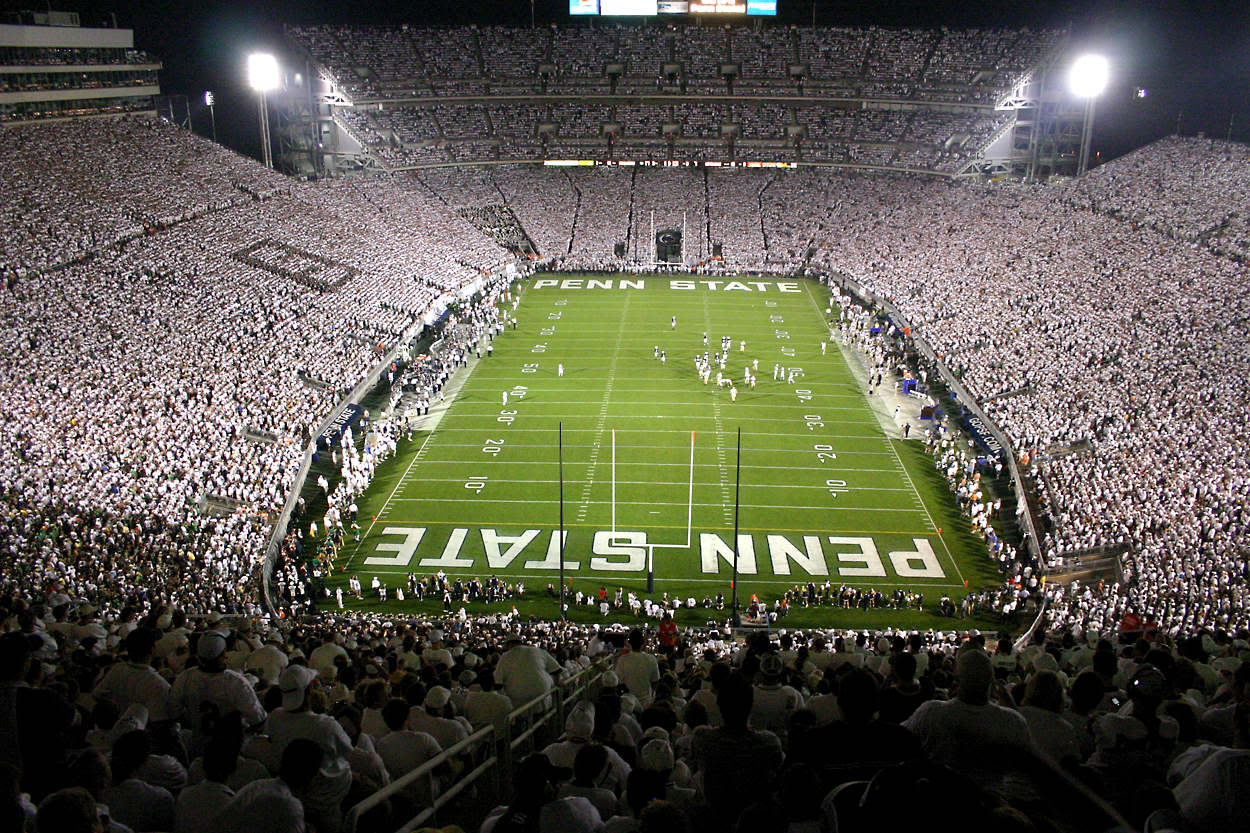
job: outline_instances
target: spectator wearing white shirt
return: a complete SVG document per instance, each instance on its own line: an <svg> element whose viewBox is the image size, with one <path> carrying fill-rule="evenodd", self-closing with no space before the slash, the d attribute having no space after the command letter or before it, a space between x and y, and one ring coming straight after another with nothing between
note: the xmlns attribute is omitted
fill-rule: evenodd
<svg viewBox="0 0 1250 833"><path fill-rule="evenodd" d="M1001 776L1001 770L996 771L992 750L998 746L1023 750L1033 749L1027 722L1017 711L991 703L989 699L994 681L992 661L980 648L964 647L959 654L956 666L958 692L955 699L944 701L931 700L922 704L902 725L918 737L925 752L934 760L965 773L976 773L991 781Z"/></svg>
<svg viewBox="0 0 1250 833"><path fill-rule="evenodd" d="M392 698L381 710L389 732L374 743L377 753L382 760L392 780L398 780L440 754L441 750L437 740L427 733L411 731L405 728L411 708L407 702L399 698ZM428 777L416 779L405 791L409 798L418 804L430 802L439 789L439 782L437 773L431 773Z"/></svg>
<svg viewBox="0 0 1250 833"><path fill-rule="evenodd" d="M242 674L225 668L223 656L226 649L226 639L219 633L210 631L199 635L196 649L199 665L185 670L176 678L169 695L169 716L184 719L192 729L192 745L197 751L204 741L205 717L210 713L218 716L237 711L248 726L256 726L264 722L266 715L251 685Z"/></svg>
<svg viewBox="0 0 1250 833"><path fill-rule="evenodd" d="M233 749L227 744L214 740L208 744L202 761L204 780L183 789L176 799L174 833L212 833L216 828L217 818L235 795L235 791L226 783L235 771L238 760L237 750Z"/></svg>
<svg viewBox="0 0 1250 833"><path fill-rule="evenodd" d="M124 712L133 704L141 704L146 708L150 719L158 722L162 720L168 707L170 685L151 664L157 633L150 628L136 628L125 637L127 660L123 662L116 662L107 669L93 691L94 698L108 700L116 706L119 712Z"/></svg>
<svg viewBox="0 0 1250 833"><path fill-rule="evenodd" d="M301 665L292 665L279 678L279 688L282 693L282 706L269 715L267 727L275 756L283 759L288 745L299 739L313 741L321 751L319 768L304 799L305 807L317 828L332 833L339 830L342 820L341 803L350 789L352 777L348 757L352 751L352 744L339 723L327 715L313 713L309 707L309 688L318 675L312 669Z"/></svg>
<svg viewBox="0 0 1250 833"><path fill-rule="evenodd" d="M139 833L171 830L174 822L174 799L170 791L162 787L153 786L135 775L150 755L150 746L146 731L136 730L122 735L114 744L110 761L113 785L103 792L104 803L109 806L111 818Z"/></svg>
<svg viewBox="0 0 1250 833"><path fill-rule="evenodd" d="M645 637L640 629L632 629L628 637L629 651L621 655L616 662L615 669L618 676L628 689L644 706L649 704L653 698L654 685L660 678L659 666L655 656L642 650Z"/></svg>
<svg viewBox="0 0 1250 833"><path fill-rule="evenodd" d="M411 709L405 728L418 733L424 732L435 738L443 751L466 739L469 735L462 723L447 716L451 695L450 690L442 686L433 686L426 693L421 707Z"/></svg>
<svg viewBox="0 0 1250 833"><path fill-rule="evenodd" d="M551 674L560 671L560 665L550 654L541 648L525 644L520 636L511 636L507 641L508 649L500 658L495 671L496 682L500 684L516 709L535 698L550 691L554 684Z"/></svg>
<svg viewBox="0 0 1250 833"><path fill-rule="evenodd" d="M288 743L282 754L279 777L255 782L239 791L219 816L221 824L214 833L306 833L306 810L304 802L312 792L322 764L322 747L312 740L297 738ZM318 827L318 833L324 828Z"/></svg>
<svg viewBox="0 0 1250 833"><path fill-rule="evenodd" d="M783 661L779 654L770 651L760 658L758 682L754 685L754 699L749 721L750 727L757 730L764 729L771 731L785 744L786 740L788 719L793 712L803 706L803 696L791 686L782 683L781 678L784 671Z"/></svg>
<svg viewBox="0 0 1250 833"><path fill-rule="evenodd" d="M494 725L498 737L503 737L502 733L506 725L508 716L513 709L511 700L504 694L496 689L493 670L485 669L477 677L474 685L469 688L464 699L464 715L475 731L488 724Z"/></svg>

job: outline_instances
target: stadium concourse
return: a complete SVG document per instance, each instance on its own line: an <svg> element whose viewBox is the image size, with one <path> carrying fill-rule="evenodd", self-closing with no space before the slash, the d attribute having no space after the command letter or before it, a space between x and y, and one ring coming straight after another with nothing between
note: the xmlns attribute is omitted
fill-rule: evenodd
<svg viewBox="0 0 1250 833"><path fill-rule="evenodd" d="M1056 187L960 186L918 177L850 175L820 170L598 169L553 172L512 165L310 183L292 181L156 119L126 118L12 127L0 145L3 420L0 436L0 568L3 572L0 735L5 826L49 831L100 830L99 802L113 831L395 829L470 775L495 746L462 743L471 729L520 739L518 705L544 712L547 694L567 679L572 694L551 694L560 726L535 733L545 754L506 766L504 806L488 816L461 801L439 817L487 830L864 830L890 823L941 830L1114 829L1245 830L1250 713L1244 437L1247 377L1244 206L1250 190L1250 155L1243 145L1173 137ZM704 247L724 240L726 270L846 275L899 306L1007 433L1043 497L1046 563L1101 548L1122 550L1123 581L1048 587L1044 617L1023 648L976 633L784 633L741 642L713 627L646 634L489 615L395 621L377 615L300 621L265 611L260 588L267 539L315 428L415 324L435 321L462 291L478 289L485 300L459 317L441 364L401 371L430 398L490 327L519 228L547 269L636 270L613 246L640 237L649 211L687 217ZM344 500L367 484L372 458L350 464ZM1022 559L1005 570L1014 589L1033 565ZM350 809L373 793L373 809Z"/></svg>

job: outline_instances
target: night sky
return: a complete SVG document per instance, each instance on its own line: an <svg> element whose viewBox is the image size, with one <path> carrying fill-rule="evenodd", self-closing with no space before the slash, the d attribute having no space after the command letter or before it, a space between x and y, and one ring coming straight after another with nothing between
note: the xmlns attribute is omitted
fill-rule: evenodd
<svg viewBox="0 0 1250 833"><path fill-rule="evenodd" d="M1176 130L1191 136L1199 131L1224 138L1232 117L1232 138L1250 142L1250 2L1180 2L1176 0L1060 0L1056 2L942 0L865 3L842 0L817 0L816 21L823 25L952 26L1070 26L1077 40L1107 55L1112 62L1113 84L1099 101L1094 150L1108 160ZM201 102L204 89L216 91L218 139L243 152L259 157L254 98L246 87L243 71L245 54L256 49L281 50L283 23L409 23L419 25L467 23L530 23L530 4L524 0L475 3L464 0L432 0L404 3L381 0L179 0L50 0L51 8L82 12L84 25L115 13L119 24L135 29L136 45L163 58L162 86L164 93L189 95L195 130L208 134L208 114ZM778 23L811 23L812 0L779 0ZM567 0L536 0L538 23L568 21ZM47 7L48 0L3 0L5 10ZM1133 97L1136 86L1148 90L1145 100Z"/></svg>

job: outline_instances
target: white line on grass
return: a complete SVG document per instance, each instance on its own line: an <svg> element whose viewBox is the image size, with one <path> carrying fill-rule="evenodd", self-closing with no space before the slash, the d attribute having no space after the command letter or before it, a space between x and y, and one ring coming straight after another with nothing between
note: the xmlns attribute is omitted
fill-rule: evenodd
<svg viewBox="0 0 1250 833"><path fill-rule="evenodd" d="M828 512L849 511L874 512L897 512L927 514L927 510L922 508L884 507L852 507L833 505L814 506L789 504L782 508L789 510L802 510ZM398 502L441 503L461 503L466 499L459 497L449 498L403 497L397 498ZM518 504L533 505L533 499L515 499L477 498L474 504L478 506L489 504ZM630 506L674 506L687 507L687 502L641 501L629 501ZM775 510L779 508L776 504L739 504L742 508L765 509ZM692 505L705 508L713 507L720 508L727 504L721 503L696 503ZM588 501L581 501L581 505L610 505L610 501ZM732 519L732 507L729 511Z"/></svg>
<svg viewBox="0 0 1250 833"><path fill-rule="evenodd" d="M753 483L751 489L804 489L825 491L830 487L818 485L775 484ZM674 482L659 480L636 481L616 480L617 485L633 485L663 487L674 486L689 486L688 481ZM914 493L911 489L904 487L856 486L850 488L854 491L894 491ZM507 479L506 484L550 484L560 482L555 479ZM420 483L463 483L466 478L444 478L422 477ZM703 482L695 481L696 486L712 486L719 485L720 480ZM569 484L567 477L564 483Z"/></svg>
<svg viewBox="0 0 1250 833"><path fill-rule="evenodd" d="M876 439L876 434L866 435L819 434L815 432L801 433L769 432L759 432L751 431L747 434L752 437L802 437L818 439L838 439L871 440ZM629 429L630 434L687 434L689 429ZM550 433L550 428L533 428L527 429L511 427L508 432L543 433ZM482 432L482 428L462 427L464 428L439 428L444 432ZM597 433L597 428L570 428L570 432L582 432ZM671 446L647 446L631 445L632 448L668 448ZM718 431L714 432L721 435L736 436L736 431ZM547 419L559 419L559 417L552 415ZM564 447L577 447L566 443ZM856 453L851 451L837 453Z"/></svg>
<svg viewBox="0 0 1250 833"><path fill-rule="evenodd" d="M359 552L362 545L368 538L377 521L386 510L396 493L406 480L410 471L418 460L421 453L434 435L435 431L431 431L427 436L391 492L383 506L377 513L362 537L349 557L344 569L350 569L351 563Z"/></svg>
<svg viewBox="0 0 1250 833"><path fill-rule="evenodd" d="M786 471L822 471L831 473L850 472L860 472L890 474L896 474L897 470L892 467L888 469L853 467L818 467L786 466ZM515 465L534 466L550 463L549 459L545 458L540 460L528 460L492 461L492 465ZM681 466L685 469L686 463L666 463L631 461L630 466ZM432 460L426 457L422 462L433 465L463 465L464 460ZM778 468L775 464L767 465L754 465L742 464L741 469L751 469L774 470ZM721 468L721 463L695 463L696 468ZM585 466L592 464L588 461L566 461L565 466ZM464 478L458 478L450 482L462 482ZM886 452L871 452L883 454ZM566 478L566 483L571 482Z"/></svg>
<svg viewBox="0 0 1250 833"><path fill-rule="evenodd" d="M929 512L896 450L891 440L887 437L883 440L892 452L900 467L904 476L916 497L931 527L936 532L938 528ZM948 547L942 534L937 534L952 565L956 570L962 584L965 580L959 567Z"/></svg>
<svg viewBox="0 0 1250 833"><path fill-rule="evenodd" d="M835 581L840 586L906 587L912 585L920 587L961 587L963 584L930 583L920 579L912 579L905 582L898 578L884 577L877 581L853 581L841 579L833 575L817 576L794 575L788 578L772 579L760 579L740 574L739 579L740 584L789 586L817 579ZM523 578L528 582L543 578L551 578L555 573L536 572L519 574L494 572L486 567L479 570L447 571L447 575L477 577L488 575L505 578ZM654 579L657 584L728 584L730 580L728 576L716 578L665 578L658 576ZM635 573L597 573L576 577L612 584L608 579L632 580L645 579L645 574ZM407 570L390 570L379 568L370 571L382 574L406 576ZM830 606L831 611L841 609Z"/></svg>
<svg viewBox="0 0 1250 833"><path fill-rule="evenodd" d="M669 419L692 420L711 420L715 421L715 417L706 415L662 414L618 414L613 416L613 420L641 419L646 420ZM744 420L751 423L764 422L772 422L794 424L794 417L786 418L776 418L747 416ZM481 413L457 413L457 417L496 417L498 412ZM824 410L839 411L860 411L860 408L840 407L828 407ZM631 408L642 403L631 400L628 404ZM788 406L793 411L802 410L796 406ZM541 405L555 404L544 401ZM630 432L636 430L631 428Z"/></svg>

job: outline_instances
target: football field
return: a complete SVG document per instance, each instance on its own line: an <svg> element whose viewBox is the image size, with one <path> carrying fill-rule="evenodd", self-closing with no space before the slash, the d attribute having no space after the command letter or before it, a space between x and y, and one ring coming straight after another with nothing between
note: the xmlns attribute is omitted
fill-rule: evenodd
<svg viewBox="0 0 1250 833"><path fill-rule="evenodd" d="M435 612L442 600L395 601L409 573L501 579L527 588L517 605L524 614L557 615L545 589L558 581L562 493L565 570L572 588L596 596L600 587L636 592L640 598L729 598L738 496L738 599L774 600L789 587L811 583L924 593L925 610L793 609L787 625L954 627L933 614L942 595L961 596L998 580L982 544L965 531L947 488L917 440L891 439L836 344L827 344L826 288L804 280L700 280L683 277L539 275L520 286L518 325L496 338L494 356L477 361L441 421L384 464L360 504L363 539L347 542L336 563L333 584L355 572L367 590L375 575L390 587L390 601L352 602L364 609ZM718 352L723 336L733 339L723 373L738 388L735 402L730 387L700 380L694 357ZM686 624L728 616L699 606L678 616ZM573 609L572 619L599 621L598 606ZM647 594L648 571L654 574L654 594Z"/></svg>

